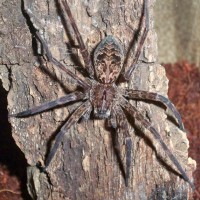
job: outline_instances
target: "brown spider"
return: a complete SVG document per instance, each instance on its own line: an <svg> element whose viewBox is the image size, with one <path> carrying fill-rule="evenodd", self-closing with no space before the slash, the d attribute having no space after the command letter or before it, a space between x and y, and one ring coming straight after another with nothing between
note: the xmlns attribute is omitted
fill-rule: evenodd
<svg viewBox="0 0 200 200"><path fill-rule="evenodd" d="M59 105L67 104L68 102L79 101L84 101L73 113L67 121L62 127L56 137L55 142L46 160L46 168L47 168L55 155L60 143L68 129L73 125L82 117L88 119L92 111L95 117L100 118L104 118L108 120L111 127L117 131L121 128L127 127L128 121L124 111L133 116L135 120L139 121L143 126L151 132L154 137L159 143L181 174L184 180L188 182L194 190L194 185L189 179L186 173L181 165L171 151L167 146L158 132L151 124L133 105L129 103L127 99L150 100L160 102L172 111L179 125L180 129L184 131L184 127L180 115L173 104L165 97L156 93L136 90L119 88L116 83L120 74L128 82L138 62L141 51L149 29L149 21L148 0L144 0L142 22L146 25L139 41L135 56L130 67L125 72L121 73L124 63L124 55L123 50L117 39L109 35L102 40L94 52L94 58L92 63L89 52L86 48L66 0L61 0L63 6L67 14L79 45L80 50L84 63L86 69L90 77L90 81L86 81L81 79L69 70L61 63L57 59L53 57L46 43L40 35L38 31L35 33L42 45L46 53L48 60L50 61L56 66L64 71L70 76L77 81L78 85L83 88L84 92L76 91L69 94L54 101L48 102L28 110L15 114L9 115L13 117L23 117L35 114L55 107ZM125 139L126 153L126 167L125 184L128 185L128 180L130 172L131 160L131 154L132 144L131 137L127 134ZM93 78L95 73L96 80Z"/></svg>

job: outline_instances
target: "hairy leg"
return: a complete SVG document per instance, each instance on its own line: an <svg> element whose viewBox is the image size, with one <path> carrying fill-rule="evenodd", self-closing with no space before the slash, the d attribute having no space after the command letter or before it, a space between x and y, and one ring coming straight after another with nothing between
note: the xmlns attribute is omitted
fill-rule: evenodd
<svg viewBox="0 0 200 200"><path fill-rule="evenodd" d="M44 49L46 53L48 60L58 67L59 68L66 72L67 74L77 81L78 84L85 89L87 89L91 86L90 85L81 79L76 75L69 70L61 63L55 58L52 55L46 43L42 37L40 35L38 31L35 32L37 33L35 33L40 42L41 42L42 46Z"/></svg>
<svg viewBox="0 0 200 200"><path fill-rule="evenodd" d="M130 137L126 137L128 138L125 138L126 154L126 179L125 184L127 188L128 186L130 175L130 170L132 162L131 163L132 158L130 157L132 157L131 152L132 154L132 141Z"/></svg>
<svg viewBox="0 0 200 200"><path fill-rule="evenodd" d="M86 69L88 72L91 78L94 76L94 70L93 68L91 59L89 54L87 48L86 48L80 33L73 17L67 2L66 0L62 0L62 3L68 16L70 22L75 34L77 40L79 45L81 54L84 61L84 62Z"/></svg>
<svg viewBox="0 0 200 200"><path fill-rule="evenodd" d="M142 22L145 21L145 26L141 37L138 43L137 50L136 48L136 53L131 65L128 69L124 74L125 75L123 75L126 81L129 81L133 71L134 71L135 68L139 59L140 53L141 55L142 48L146 39L148 31L149 31L149 13L148 0L144 0L144 11L142 17Z"/></svg>
<svg viewBox="0 0 200 200"><path fill-rule="evenodd" d="M126 167L123 171L125 179L125 184L127 188L128 186L128 184L130 175L131 159L132 145L132 141L130 136L129 135L128 125L128 121L121 107L117 106L112 112L113 112L110 120L111 120L112 127L116 130L116 134L114 139L115 141L115 146L114 146L117 153L119 155L120 161L122 160L121 157L120 145L118 139L118 135L122 135L123 139L125 137L124 142L125 140L125 144L126 162Z"/></svg>
<svg viewBox="0 0 200 200"><path fill-rule="evenodd" d="M121 98L120 101L121 101L120 104L127 112L133 116L135 120L141 123L145 128L149 130L157 141L158 141L162 148L165 152L172 162L177 168L181 174L184 180L188 182L193 190L195 190L195 186L194 185L190 180L187 175L185 171L177 159L173 154L169 148L168 147L163 140L161 136L157 131L151 124L148 120L146 120L142 114L132 105L124 98Z"/></svg>
<svg viewBox="0 0 200 200"><path fill-rule="evenodd" d="M17 117L19 118L28 116L45 111L55 107L58 106L74 101L77 101L82 99L86 96L79 92L76 92L72 93L57 99L57 100L49 102L42 104L39 106L34 107L31 109L18 113L14 114L10 114L9 117Z"/></svg>
<svg viewBox="0 0 200 200"><path fill-rule="evenodd" d="M178 122L179 126L182 131L185 131L183 123L180 115L176 108L171 101L167 98L163 96L156 93L145 91L136 90L132 90L128 89L130 90L126 90L126 95L124 95L128 98L133 99L146 100L150 100L160 102L165 105L165 106L171 110Z"/></svg>
<svg viewBox="0 0 200 200"><path fill-rule="evenodd" d="M91 106L89 102L90 101L87 101L80 106L79 106L69 118L65 124L63 125L61 129L57 135L55 139L55 142L46 160L45 164L45 168L47 168L49 165L54 156L55 156L56 152L57 151L59 146L62 141L64 136L68 129L78 121L88 110Z"/></svg>

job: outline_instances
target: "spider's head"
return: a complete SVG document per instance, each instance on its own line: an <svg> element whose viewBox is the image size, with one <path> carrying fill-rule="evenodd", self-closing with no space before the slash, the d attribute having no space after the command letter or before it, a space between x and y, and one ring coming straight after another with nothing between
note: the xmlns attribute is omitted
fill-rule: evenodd
<svg viewBox="0 0 200 200"><path fill-rule="evenodd" d="M99 82L106 84L112 83L116 80L119 75L123 65L124 59L124 55L123 50L121 46L117 40L112 36L107 36L106 38L102 40L95 50L94 55L94 62L96 75Z"/></svg>

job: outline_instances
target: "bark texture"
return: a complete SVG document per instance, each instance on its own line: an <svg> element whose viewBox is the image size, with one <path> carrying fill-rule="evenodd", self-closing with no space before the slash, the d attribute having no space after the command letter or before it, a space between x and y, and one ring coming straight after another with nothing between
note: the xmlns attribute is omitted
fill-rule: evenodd
<svg viewBox="0 0 200 200"><path fill-rule="evenodd" d="M28 176L28 190L33 199L44 200L81 199L110 199L131 200L160 199L192 199L191 189L185 181L180 178L176 169L165 155L157 142L152 138L150 133L139 125L134 130L131 125L129 128L133 143L131 175L128 188L126 188L117 157L113 149L113 134L107 127L104 120L92 119L86 122L81 121L70 129L66 134L60 147L46 173L42 172L35 163L43 163L58 131L68 117L80 103L75 103L26 118L16 119L10 119L12 126L12 133L16 143L24 153L29 165L27 170ZM76 64L68 68L83 77L79 67L81 62L80 54L74 47L70 52L66 47L66 43L76 44L74 34L69 23L65 24L60 12L60 7L58 1L40 1L24 0L20 3L16 0L2 2L0 11L3 19L1 33L2 46L1 51L1 70L3 85L9 91L8 100L10 113L16 113L48 101L53 100L65 94L75 90L77 86L74 80L45 60L38 56L41 50L40 45L33 36L31 24L38 29L48 43L53 55L59 60L67 64ZM74 0L68 1L78 27L89 50L91 53L105 35L114 35L121 42L126 53L130 43L138 29L142 11L143 1L137 0L128 1L116 0L92 0L86 1ZM154 0L149 0L150 12L150 30L140 58L143 62L139 64L129 84L122 84L120 86L156 92L167 97L168 82L163 67L156 63L157 51L157 40L153 25L153 8ZM174 123L167 118L164 107L148 102L132 102L152 123L175 154L184 167L191 178L191 174L194 169L194 162L188 158L188 141L185 133L181 132ZM120 140L122 155L125 160L124 153L123 135L120 135ZM32 14L31 18L23 11L28 9ZM136 37L132 51L133 55L137 42ZM63 24L68 29L66 34L63 28Z"/></svg>

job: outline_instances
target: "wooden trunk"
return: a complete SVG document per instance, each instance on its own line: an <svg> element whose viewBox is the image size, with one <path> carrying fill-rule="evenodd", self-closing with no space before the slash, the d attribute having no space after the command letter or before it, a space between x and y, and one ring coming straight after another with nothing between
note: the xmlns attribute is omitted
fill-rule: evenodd
<svg viewBox="0 0 200 200"><path fill-rule="evenodd" d="M27 183L29 192L33 199L44 200L81 199L108 199L131 200L159 199L192 199L192 194L190 186L184 180L180 178L179 173L163 152L158 143L151 137L149 132L141 127L133 129L132 122L129 128L133 143L131 174L128 188L125 184L116 154L113 148L112 138L114 133L108 129L105 120L90 118L88 122L82 120L67 132L59 149L45 174L37 165L43 165L46 157L60 128L79 104L79 102L44 112L30 117L17 119L11 117L12 133L17 145L24 153L29 165L27 169L28 178ZM54 56L60 61L65 63L69 69L80 76L85 76L80 69L82 61L80 53L75 47L77 43L72 28L67 20L62 17L59 3L55 1L41 1L23 0L22 5L16 0L4 2L4 7L1 11L6 26L2 29L3 37L1 60L1 71L9 71L9 76L4 76L2 80L5 88L9 91L8 98L8 108L10 113L20 112L45 102L51 101L77 89L76 82L63 72L58 69L39 55L41 51L40 43L33 37L33 27L38 29L47 42ZM93 52L97 44L107 35L112 35L119 39L126 53L130 43L134 41L129 65L134 55L137 39L137 35L144 1L134 0L123 1L119 0L86 1L74 0L68 0L71 10L84 41L90 52ZM168 83L163 67L156 63L157 51L157 40L153 20L153 5L155 1L149 0L150 12L150 30L140 57L141 62L136 69L129 84L121 84L121 87L126 87L156 92L167 97ZM164 106L151 102L131 101L145 117L149 119L165 140L186 170L192 180L191 174L194 169L194 161L188 158L188 141L185 133L179 130L176 124L167 117ZM123 164L125 159L123 139L123 135L120 135ZM25 10L33 14L30 19ZM66 43L72 45L71 49L67 48ZM65 25L67 33L62 29Z"/></svg>

